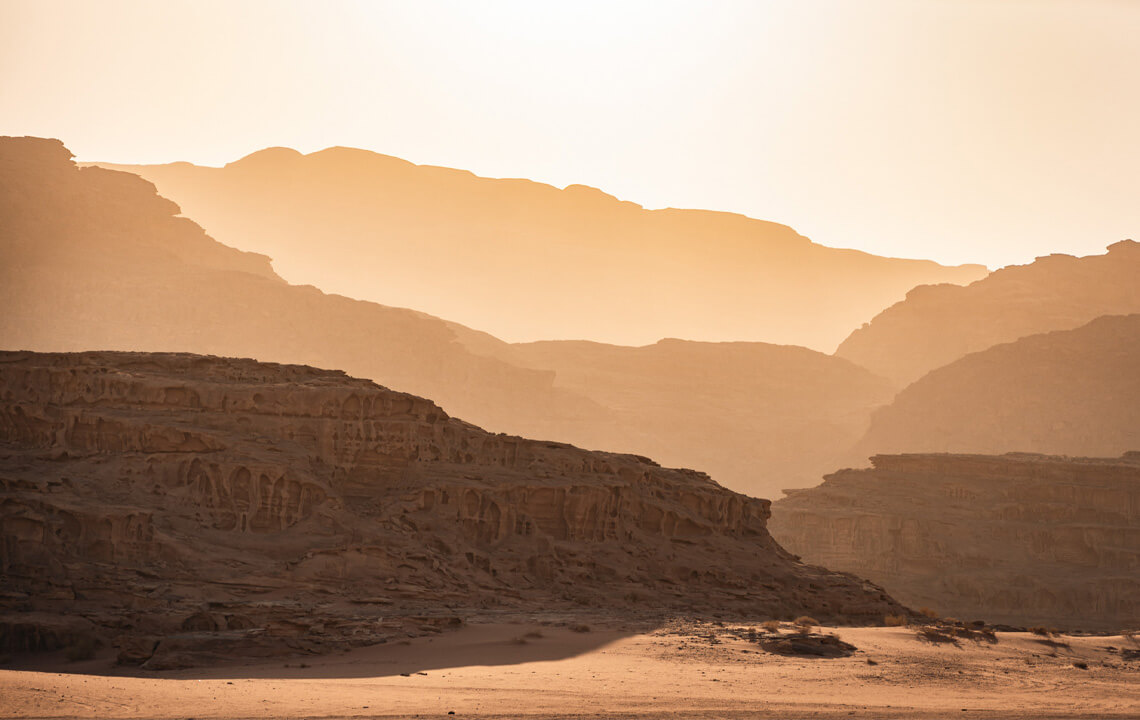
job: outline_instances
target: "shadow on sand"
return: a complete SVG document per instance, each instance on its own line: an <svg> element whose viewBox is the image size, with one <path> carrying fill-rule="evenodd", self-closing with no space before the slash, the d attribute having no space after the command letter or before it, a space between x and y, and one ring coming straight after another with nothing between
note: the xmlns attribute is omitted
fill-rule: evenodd
<svg viewBox="0 0 1140 720"><path fill-rule="evenodd" d="M90 660L68 662L62 651L9 658L0 669L50 673L164 679L312 679L384 677L419 674L459 667L482 666L504 666L561 660L587 653L652 628L594 629L583 632L583 626L554 627L531 623L479 623L435 635L388 642L330 654L294 653L262 658L220 659L216 662L201 661L195 667L157 671L115 664L115 649L103 648Z"/></svg>

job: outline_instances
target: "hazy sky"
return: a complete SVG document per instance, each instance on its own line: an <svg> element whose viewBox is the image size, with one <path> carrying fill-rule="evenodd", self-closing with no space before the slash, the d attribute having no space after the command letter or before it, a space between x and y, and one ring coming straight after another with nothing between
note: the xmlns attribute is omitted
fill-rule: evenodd
<svg viewBox="0 0 1140 720"><path fill-rule="evenodd" d="M286 145L307 152L333 145L358 146L424 163L463 168L488 176L526 177L556 184L585 183L645 205L724 209L786 223L820 243L894 255L999 266L1051 252L1098 253L1108 243L1140 233L1140 3L1130 0L805 0L734 2L605 1L434 2L34 1L0 0L0 134L58 136L83 160L222 164L265 146Z"/></svg>

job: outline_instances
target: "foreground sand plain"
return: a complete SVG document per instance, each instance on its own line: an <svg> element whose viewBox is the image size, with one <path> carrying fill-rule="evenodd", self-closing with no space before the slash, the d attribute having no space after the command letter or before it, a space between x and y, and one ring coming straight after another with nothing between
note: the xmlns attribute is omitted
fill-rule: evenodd
<svg viewBox="0 0 1140 720"><path fill-rule="evenodd" d="M472 623L458 631L385 644L330 657L291 657L268 662L157 673L127 673L112 667L110 653L87 662L0 671L0 718L451 718L746 718L1140 718L1140 659L1126 659L1137 643L1121 636L1063 637L1050 641L1028 633L998 633L996 643L968 640L932 645L907 628L841 628L829 630L858 649L852 656L828 659L778 656L764 651L735 624L675 621L653 629L598 624L588 632L573 632L569 623L533 617L514 622Z"/></svg>

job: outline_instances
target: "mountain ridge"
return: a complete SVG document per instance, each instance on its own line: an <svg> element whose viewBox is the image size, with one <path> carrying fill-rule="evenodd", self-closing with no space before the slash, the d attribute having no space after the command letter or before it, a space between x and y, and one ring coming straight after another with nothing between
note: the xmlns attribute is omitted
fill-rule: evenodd
<svg viewBox="0 0 1140 720"><path fill-rule="evenodd" d="M281 149L261 150L220 168L174 165L121 165L89 162L146 176L222 243L269 254L285 279L382 304L417 308L514 341L578 338L623 345L642 345L669 336L701 341L743 340L802 345L830 352L849 332L915 285L932 281L968 282L989 272L983 266L942 266L932 261L879 257L865 251L822 246L780 223L714 210L643 207L588 186L572 184L564 188L526 179L482 177L466 171L414 163L366 150L336 147L307 154ZM324 237L319 250L305 239Z"/></svg>
<svg viewBox="0 0 1140 720"><path fill-rule="evenodd" d="M1108 245L1105 253L1080 257L1058 253L1039 257L1031 263L1004 267L966 286L925 285L912 288L903 300L883 310L874 319L853 331L835 352L903 386L967 354L1036 333L1076 328L1100 316L1140 312L1140 243L1124 239Z"/></svg>
<svg viewBox="0 0 1140 720"><path fill-rule="evenodd" d="M96 167L77 168L60 141L0 141L0 212L22 223L0 226L0 299L7 311L0 318L0 347L45 351L108 350L186 351L337 368L436 401L449 412L490 430L570 442L595 449L656 456L673 465L704 468L729 488L769 496L790 485L809 484L831 467L832 444L845 447L862 436L871 407L887 402L894 391L887 382L842 360L808 349L757 343L713 344L667 340L640 350L596 343L591 346L592 366L574 376L566 358L550 357L549 367L522 357L537 350L513 347L487 333L424 312L357 300L310 286L291 285L275 273L264 256L251 256L218 242L160 195L153 184L133 174ZM587 391L591 372L606 383ZM574 345L556 345L552 350L580 352ZM614 355L630 360L614 369ZM696 372L702 363L718 372Z"/></svg>

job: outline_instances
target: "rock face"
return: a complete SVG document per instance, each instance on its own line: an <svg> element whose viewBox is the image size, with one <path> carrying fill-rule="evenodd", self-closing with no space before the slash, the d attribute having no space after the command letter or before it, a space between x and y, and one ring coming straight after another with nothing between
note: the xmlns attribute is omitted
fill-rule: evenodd
<svg viewBox="0 0 1140 720"><path fill-rule="evenodd" d="M1140 315L1100 318L1080 328L1031 336L969 355L932 372L899 393L891 404L873 413L870 428L851 457L854 462L873 454L903 452L962 452L994 454L1015 451L1109 457L1140 447Z"/></svg>
<svg viewBox="0 0 1140 720"><path fill-rule="evenodd" d="M489 433L450 417L432 402L330 371L186 354L112 353L44 354L0 352L0 564L4 588L0 634L13 649L35 649L64 644L75 630L35 622L44 615L79 617L120 648L122 660L161 669L226 654L267 655L290 649L314 652L437 630L465 614L499 608L546 609L602 608L630 612L708 612L785 617L806 613L822 619L873 621L902 609L881 590L854 577L799 563L776 544L765 530L770 503L730 492L696 471L665 469L642 457L591 452L564 445Z"/></svg>
<svg viewBox="0 0 1140 720"><path fill-rule="evenodd" d="M1116 630L1135 627L1140 619L1140 453L1131 453L1119 459L1066 458L1035 455L897 455L872 457L873 469L845 470L829 475L819 487L796 491L774 504L770 528L779 542L808 561L859 574L883 585L891 594L912 607L928 606L946 616L1028 625L1042 623L1064 628Z"/></svg>
<svg viewBox="0 0 1140 720"><path fill-rule="evenodd" d="M921 283L969 283L987 274L982 266L945 267L929 261L888 258L817 245L786 226L729 213L674 209L648 210L579 184L562 189L526 180L484 178L449 168L417 166L400 159L352 148L332 148L307 155L274 147L216 169L183 163L157 166L113 166L146 177L224 244L271 255L283 277L354 297L427 311L514 341L575 338L625 345L645 345L669 336L701 341L750 341L802 345L829 353L850 331Z"/></svg>
<svg viewBox="0 0 1140 720"><path fill-rule="evenodd" d="M1105 255L1081 257L1051 255L1024 266L1007 266L967 286L943 285L918 286L908 293L905 300L888 308L843 341L836 353L904 387L929 372L968 354L1034 334L1077 328L1100 316L1140 313L1140 243L1127 240L1110 245Z"/></svg>
<svg viewBox="0 0 1140 720"><path fill-rule="evenodd" d="M718 481L749 494L769 495L791 485L809 484L835 465L834 448L848 448L865 432L870 409L891 399L888 383L842 360L804 349L753 343L660 343L641 349L587 343L543 343L521 346L422 313L363 302L287 284L272 271L267 257L237 251L215 241L138 176L93 167L77 168L61 142L31 138L0 138L0 349L45 351L110 350L182 351L338 368L396 389L431 398L450 412L489 429L659 457L670 464L711 470ZM391 268L371 278L380 286L392 282L398 274ZM434 292L451 292L441 277L427 285ZM279 228L271 221L261 231L269 236ZM354 264L337 254L339 264Z"/></svg>

